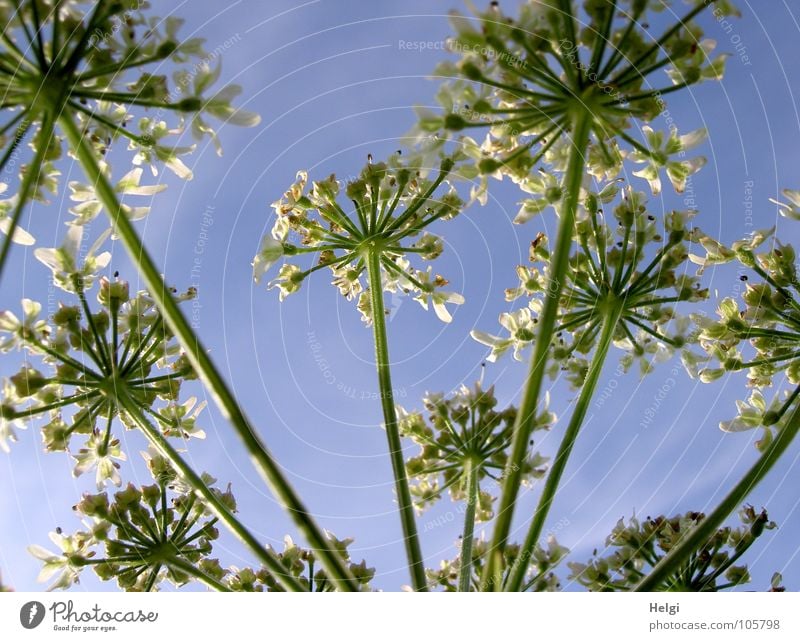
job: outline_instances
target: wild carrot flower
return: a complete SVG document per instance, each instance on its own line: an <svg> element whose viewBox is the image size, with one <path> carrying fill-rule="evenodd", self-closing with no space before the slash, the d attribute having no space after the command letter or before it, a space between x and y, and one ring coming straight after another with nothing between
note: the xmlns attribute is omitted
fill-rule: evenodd
<svg viewBox="0 0 800 641"><path fill-rule="evenodd" d="M218 566L218 562L210 557L218 532L216 526L217 519L211 515L197 495L174 483L174 474L160 475L155 484L138 487L131 484L111 497L106 493L84 495L74 509L83 518L86 529L69 536L63 535L60 530L51 534L51 539L60 549L60 553L53 553L37 545L30 546L29 551L44 563L39 579L46 582L53 574L59 573L51 589L68 587L77 582L83 569L90 567L104 581L115 579L120 588L129 591L152 591L166 580L179 587L194 579L218 589L225 588L213 573L203 571ZM229 489L224 492L215 489L218 497L234 512L235 500ZM214 484L214 479L205 474L203 478L208 485Z"/></svg>
<svg viewBox="0 0 800 641"><path fill-rule="evenodd" d="M604 543L611 552L606 556L595 555L588 563L568 563L571 570L570 578L592 591L630 591L638 584L642 576L694 529L705 517L702 513L689 512L684 515L668 518L661 516L641 521L634 516L626 522L621 518ZM749 583L751 578L746 565L735 564L762 533L776 527L765 511L758 512L751 506L747 505L738 513L743 525L739 528L725 527L718 530L669 578L663 589L669 591L716 592Z"/></svg>
<svg viewBox="0 0 800 641"><path fill-rule="evenodd" d="M569 552L567 548L559 544L554 536L549 536L545 546L537 545L532 554L524 557L520 553L520 545L509 544L504 551L506 569L523 564L526 580L522 591L531 592L553 592L561 589L561 582L554 571ZM447 592L457 592L461 557L450 560L445 560L440 563L438 568L426 570L431 589L442 589ZM486 566L490 547L489 541L482 537L475 537L473 544L472 570L470 576L470 588L477 590L481 584L481 575ZM505 570L500 579L501 590L509 574Z"/></svg>
<svg viewBox="0 0 800 641"><path fill-rule="evenodd" d="M410 413L398 405L397 411L400 433L420 446L420 453L406 462L409 478L417 482L411 486L411 492L417 499L417 508L421 509L433 503L447 490L454 501L477 501L476 520L487 521L493 517L493 496L487 491L480 488L480 481L488 478L496 481L505 468L516 410L513 406L500 411L496 409L497 400L493 388L483 390L480 381L471 389L463 385L449 397L439 394L427 394L422 401L429 415L429 421L419 412ZM522 477L526 483L543 476L547 459L532 452L525 462ZM537 418L537 430L548 430L557 418L545 407ZM468 471L477 474L478 490L477 497L469 497Z"/></svg>
<svg viewBox="0 0 800 641"><path fill-rule="evenodd" d="M258 283L280 258L293 261L305 254L314 254L318 261L311 267L304 268L294 262L286 262L268 286L279 290L281 300L300 289L307 276L323 268L331 269L334 284L348 301L356 299L364 320L371 324L372 313L367 290L363 283L367 269L367 255L371 250L379 253L383 290L409 294L425 309L431 308L442 321L449 322L452 317L447 305L460 305L465 301L460 293L443 290L449 282L430 268L424 270L413 267L407 258L417 254L421 260L432 261L443 251L442 241L426 229L436 220L454 218L464 205L453 188L447 188L447 182L454 166L453 158L445 158L433 176L429 179L419 157L406 162L395 156L386 162L368 163L357 178L343 185L334 175L308 185L307 172L298 172L296 181L273 206L277 218L253 261L254 278Z"/></svg>
<svg viewBox="0 0 800 641"><path fill-rule="evenodd" d="M46 419L40 431L47 451L72 452L76 462L75 476L94 470L99 489L108 480L120 486L119 463L127 458L112 427L118 419L126 429L134 425L120 401L120 395L129 396L138 407L156 421L164 435L183 438L204 436L196 424L197 416L205 405L192 398L181 405L178 400L182 382L195 377L193 372L147 292L141 291L131 297L127 281L102 277L96 282L97 273L110 261L110 254L93 255L92 251L78 264L76 255L82 232L82 227L71 227L67 236L68 244L58 249L37 249L37 257L54 270L54 283L76 297L76 306L61 304L48 321L40 318L41 305L23 300L23 321L7 310L0 315L0 348L4 351L20 348L41 371L28 362L3 384L0 445L7 450L6 441L15 438L12 429L38 417ZM92 311L86 294L96 290L100 308ZM177 297L187 301L195 295L190 291Z"/></svg>
<svg viewBox="0 0 800 641"><path fill-rule="evenodd" d="M755 445L764 450L772 441L777 430L781 429L800 395L800 308L795 249L789 244L784 244L772 237L775 228L757 231L727 247L717 243L705 243L706 255L694 258L701 264L720 264L736 260L749 273L739 276L745 284L741 304L731 297L725 298L718 304L716 318L696 315L695 320L699 328L697 338L703 354L688 353L685 358L688 372L706 383L716 380L729 373L746 371L749 386L755 388L748 401L737 403L737 417L719 424L724 431L739 432L747 429L762 428L764 435ZM763 390L784 381L790 385L789 390L780 390L771 401L764 398Z"/></svg>
<svg viewBox="0 0 800 641"><path fill-rule="evenodd" d="M327 592L335 589L325 571L317 568L314 552L297 545L289 535L284 540L284 550L275 553L287 571L300 582L304 589L309 592ZM258 569L230 567L224 579L233 591L265 592L284 591L273 574L264 568ZM367 567L366 561L355 563L351 558L348 549L353 542L351 538L340 540L328 531L326 535L349 568L362 590L368 591L370 582L375 574L375 569Z"/></svg>
<svg viewBox="0 0 800 641"><path fill-rule="evenodd" d="M652 122L665 108L664 96L683 87L722 77L726 54L712 59L715 41L703 38L702 30L692 19L710 3L699 1L677 24L651 45L645 29L649 14L663 9L663 2L638 0L624 10L613 2L584 2L589 21L583 29L563 3L545 2L523 5L517 18L504 14L498 2L470 17L453 12L451 20L455 33L449 40L449 48L461 57L458 61L441 63L435 75L450 78L437 95L445 113L420 109L417 135L435 146L447 141L438 131L463 132L473 129L488 129L477 165L480 174L501 178L507 175L524 189L540 160L557 173L565 171L576 119L583 112L589 118L592 137L586 156L588 174L610 180L618 175L626 158L648 166L636 173L648 179L654 194L660 190L659 170L664 169L678 191L682 191L687 178L703 165L703 158L685 159L686 152L702 140L702 130L681 136L674 129L665 134L644 125L644 142L627 133L635 121ZM715 3L719 15L739 14L729 2L721 8ZM662 82L655 74L666 70L669 83ZM552 197L549 204L560 207L560 198ZM555 191L562 185L559 178L551 187Z"/></svg>
<svg viewBox="0 0 800 641"><path fill-rule="evenodd" d="M642 373L648 373L654 364L667 359L675 349L682 348L690 333L688 317L678 315L675 304L702 301L709 295L697 278L686 273L687 245L694 232L689 225L694 211L672 211L661 217L649 212L644 194L625 187L615 206L616 184L612 183L598 192L583 190L573 241L576 248L570 259L560 303L559 315L552 341L550 374L566 371L569 379L580 387L589 364L586 358L596 344L604 320L611 312L616 316L613 343L624 351L623 364L626 369L638 360ZM535 329L544 301L551 295L547 286L550 267L550 253L545 234L539 234L531 244L530 264L517 267L518 285L506 290L506 300L528 299L527 307L501 314L500 323L509 334L497 336L473 329L472 337L491 348L488 360L494 360L512 347L516 359L535 339Z"/></svg>
<svg viewBox="0 0 800 641"><path fill-rule="evenodd" d="M83 3L46 0L9 3L0 6L0 19L4 23L0 67L0 89L5 120L0 125L0 146L4 147L0 168L5 167L16 151L29 144L35 155L31 161L21 164L19 191L10 199L0 202L0 230L16 243L31 244L34 240L18 226L25 206L31 199L44 200L46 192L56 193L60 173L53 164L63 155L64 140L76 128L108 179L112 172L104 158L116 140L126 139L137 165L148 164L155 170L163 163L183 179L193 175L180 158L194 146L178 146L167 139L181 137L188 123L195 138L210 137L220 151L216 133L205 117L250 127L259 122L258 117L230 105L240 90L235 84L212 91L220 70L219 64L212 68L199 38L178 41L177 32L183 20L173 17L163 20L146 14L147 3L131 0L98 1L90 8ZM92 219L103 207L93 195L94 187L72 182L73 199L79 203L73 209L78 225ZM164 186L139 187L140 168L135 170L116 185L120 194L152 195ZM167 61L179 67L171 79L159 71ZM146 214L148 209L123 206L133 219ZM5 243L1 264L9 249Z"/></svg>

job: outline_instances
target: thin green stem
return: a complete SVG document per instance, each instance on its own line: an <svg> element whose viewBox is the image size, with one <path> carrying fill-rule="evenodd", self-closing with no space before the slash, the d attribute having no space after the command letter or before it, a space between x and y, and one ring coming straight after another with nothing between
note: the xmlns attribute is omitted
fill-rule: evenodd
<svg viewBox="0 0 800 641"><path fill-rule="evenodd" d="M624 56L624 46L634 29L644 9L639 9L629 16L629 20L624 32L615 46L610 43L614 50L606 63L597 75L601 78L607 78L611 71L617 66ZM646 6L643 3L642 7Z"/></svg>
<svg viewBox="0 0 800 641"><path fill-rule="evenodd" d="M520 549L518 558L523 562L513 564L504 589L508 591L518 591L523 586L528 566L541 535L562 477L597 386L623 307L619 302L608 314L603 323L602 332L579 396L549 473L526 537Z"/></svg>
<svg viewBox="0 0 800 641"><path fill-rule="evenodd" d="M381 233L393 232L400 229L420 208L423 204L427 202L445 179L453 163L446 161L447 166L441 168L436 178L422 195L418 196L406 210L401 215L394 219L388 218L384 221L384 226L377 231Z"/></svg>
<svg viewBox="0 0 800 641"><path fill-rule="evenodd" d="M685 81L668 87L622 97L608 102L602 103L606 106L612 106L620 104L624 105L649 99L655 97L660 97L682 89L697 83L697 81ZM633 112L634 110L628 110Z"/></svg>
<svg viewBox="0 0 800 641"><path fill-rule="evenodd" d="M183 347L192 366L211 394L223 415L228 419L245 446L255 467L260 471L320 560L337 588L349 591L358 591L358 584L339 553L316 523L247 418L221 375L213 363L161 277L160 271L152 260L123 209L112 186L100 167L90 144L82 135L70 112L65 112L59 119L62 129L89 179L93 184L115 231L125 246L167 323Z"/></svg>
<svg viewBox="0 0 800 641"><path fill-rule="evenodd" d="M43 38L43 28L39 13L38 2L31 2L30 4L34 21L35 35L37 43L38 58L43 71L48 69L49 65L45 56L45 50Z"/></svg>
<svg viewBox="0 0 800 641"><path fill-rule="evenodd" d="M424 565L408 481L393 396L389 355L381 274L381 259L379 251L374 248L369 251L367 259L367 269L371 299L375 348L376 365L383 413L400 515L413 589L419 592L427 591Z"/></svg>
<svg viewBox="0 0 800 641"><path fill-rule="evenodd" d="M473 547L475 519L476 505L478 501L479 487L478 477L479 473L474 461L470 460L465 463L466 482L467 486L466 509L464 517L464 524L461 549L459 576L459 592L469 592L471 584Z"/></svg>
<svg viewBox="0 0 800 641"><path fill-rule="evenodd" d="M47 67L47 63L44 57L43 52L38 46L39 39L35 39L23 15L19 0L12 0L12 1L16 8L18 19L23 31L25 34L30 46L30 48L34 53L39 64L40 69L44 71ZM33 13L34 22L38 24L38 10Z"/></svg>
<svg viewBox="0 0 800 641"><path fill-rule="evenodd" d="M84 56L86 52L97 24L104 18L103 11L106 2L98 1L95 6L78 41L73 48L68 58L64 64L62 70L68 74L74 73ZM75 32L79 32L78 28Z"/></svg>
<svg viewBox="0 0 800 641"><path fill-rule="evenodd" d="M552 255L551 272L547 287L548 296L538 323L534 352L527 381L518 413L514 424L512 445L505 472L503 486L492 543L482 582L485 589L491 583L495 589L501 588L498 579L502 572L503 554L508 538L517 496L521 482L521 472L527 452L529 436L536 418L551 340L558 315L560 299L569 265L569 257L581 184L583 176L592 118L589 112L581 112L575 119L571 151L564 183L565 192L555 249Z"/></svg>
<svg viewBox="0 0 800 641"><path fill-rule="evenodd" d="M626 320L632 323L658 340L677 348L681 348L681 343L656 331L629 315L630 316L626 316Z"/></svg>
<svg viewBox="0 0 800 641"><path fill-rule="evenodd" d="M24 210L30 198L35 184L38 180L53 134L55 122L51 115L45 114L43 118L37 142L37 151L23 178L18 195L18 199L12 215L10 225L6 232L6 237L0 250L0 279L2 276L6 260L9 254L13 238Z"/></svg>
<svg viewBox="0 0 800 641"><path fill-rule="evenodd" d="M80 362L74 359L67 354L60 352L28 335L24 339L25 342L39 350L79 371L83 375L94 379L99 382L103 377L86 367Z"/></svg>
<svg viewBox="0 0 800 641"><path fill-rule="evenodd" d="M151 571L143 588L143 591L147 593L151 592L155 586L158 579L158 576L162 566L159 562ZM150 566L145 565L142 571Z"/></svg>
<svg viewBox="0 0 800 641"><path fill-rule="evenodd" d="M777 290L783 297L795 310L800 311L800 304L794 298L789 291L776 282L769 273L758 264L757 260L754 259L752 269Z"/></svg>
<svg viewBox="0 0 800 641"><path fill-rule="evenodd" d="M181 103L160 102L156 100L151 100L139 98L137 94L121 92L103 91L95 91L77 88L72 91L72 95L98 100L110 102L117 102L134 105L159 109L168 109L178 111L182 111Z"/></svg>
<svg viewBox="0 0 800 641"><path fill-rule="evenodd" d="M98 364L101 368L105 368L105 373L111 373L111 361L108 354L106 342L100 334L91 311L88 305L80 278L76 275L73 280L77 294L93 337L96 346L100 361Z"/></svg>
<svg viewBox="0 0 800 641"><path fill-rule="evenodd" d="M600 31L595 32L595 41L588 74L591 78L591 72L596 72L599 68L607 45L616 8L616 0L609 0L608 5L605 9L606 13L604 17L603 23Z"/></svg>
<svg viewBox="0 0 800 641"><path fill-rule="evenodd" d="M0 136L4 136L13 127L30 111L27 107L18 112L13 118L4 124L0 130ZM12 145L15 149L17 147L20 141L19 139L25 134L22 132L28 128L32 122L28 120L19 127L15 136L14 141L12 141ZM6 151L6 155L10 152Z"/></svg>
<svg viewBox="0 0 800 641"><path fill-rule="evenodd" d="M124 350L120 363L120 370L121 376L125 377L151 353L153 346L158 344L160 341L155 335L158 330L162 328L163 316L159 315L150 327L132 354L126 359L128 349ZM147 346L152 337L153 343ZM134 336L132 330L128 337Z"/></svg>
<svg viewBox="0 0 800 641"><path fill-rule="evenodd" d="M644 155L649 158L653 158L653 152L645 146L638 141L633 138L622 130L621 129L618 133L620 136L622 138L638 151Z"/></svg>
<svg viewBox="0 0 800 641"><path fill-rule="evenodd" d="M6 149L0 161L0 171L3 171L19 147L32 124L30 120L26 119L19 126L12 141ZM13 126L22 117L28 112L24 110L13 120L8 124ZM4 135L5 131L0 132L0 136Z"/></svg>
<svg viewBox="0 0 800 641"><path fill-rule="evenodd" d="M168 566L192 577L213 590L220 592L231 592L231 589L212 577L203 572L193 564L179 557L171 557L165 561Z"/></svg>
<svg viewBox="0 0 800 641"><path fill-rule="evenodd" d="M662 247L659 250L652 260L640 273L636 274L636 277L631 284L628 290L632 296L637 293L639 289L648 285L650 281L649 281L648 277L651 271L661 262L663 258L671 249L677 245L680 241L670 241Z"/></svg>
<svg viewBox="0 0 800 641"><path fill-rule="evenodd" d="M621 251L619 255L619 262L617 263L611 287L613 291L618 292L621 284L622 284L622 277L625 270L625 265L632 225L625 225L624 232L624 236L622 242Z"/></svg>
<svg viewBox="0 0 800 641"><path fill-rule="evenodd" d="M132 60L93 68L80 74L76 79L76 83L81 83L99 77L107 75L116 74L122 71L132 68L149 64L155 62L159 62L164 60L164 56L158 53L151 56L140 58L136 58Z"/></svg>
<svg viewBox="0 0 800 641"><path fill-rule="evenodd" d="M78 404L85 401L90 400L100 394L96 389L91 392L69 396L43 406L37 406L14 411L14 416L21 417L30 417L69 405L73 404Z"/></svg>
<svg viewBox="0 0 800 641"><path fill-rule="evenodd" d="M687 23L712 4L711 0L703 0L695 8L691 10L681 19L680 19L669 29L654 43L644 50L635 60L631 62L621 71L617 75L611 82L616 85L621 85L630 74L644 76L639 72L640 65L659 49L676 33L682 28L687 27Z"/></svg>
<svg viewBox="0 0 800 641"><path fill-rule="evenodd" d="M0 38L8 47L7 51L17 60L19 67L14 71L18 71L20 74L31 75L22 71L21 67L24 65L31 71L35 72L37 75L40 71L39 68L32 62L26 58L24 54L8 33L5 28L0 36Z"/></svg>
<svg viewBox="0 0 800 641"><path fill-rule="evenodd" d="M120 124L116 123L109 119L80 104L79 102L69 101L69 106L83 113L93 120L103 125L111 130L115 134L121 135L141 145L146 145L143 137L132 133Z"/></svg>
<svg viewBox="0 0 800 641"><path fill-rule="evenodd" d="M722 526L726 518L738 508L747 496L770 471L795 438L800 428L800 405L798 405L774 439L767 447L755 463L723 499L715 509L703 519L697 525L690 533L665 555L647 576L633 589L638 592L657 591L669 577L675 573L690 556L710 539L718 528Z"/></svg>

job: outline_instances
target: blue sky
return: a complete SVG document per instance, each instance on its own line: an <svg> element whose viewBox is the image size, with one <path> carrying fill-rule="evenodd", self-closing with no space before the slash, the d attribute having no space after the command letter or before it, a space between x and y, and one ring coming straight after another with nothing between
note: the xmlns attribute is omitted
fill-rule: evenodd
<svg viewBox="0 0 800 641"><path fill-rule="evenodd" d="M406 41L439 43L451 32L445 16L459 1L296 2L243 0L223 5L192 0L178 4L154 1L154 13L173 12L187 19L183 34L205 36L208 50L222 49L223 79L244 86L240 104L263 115L257 129L222 127L223 159L204 143L189 160L196 179L185 183L164 175L169 188L155 199L152 213L140 227L172 285L199 287L198 330L254 423L320 522L341 537L354 536L353 556L377 568L376 586L393 590L408 582L376 387L372 358L372 338L355 309L319 274L281 305L275 292L252 285L250 261L271 221L271 204L304 168L315 177L356 175L370 153L378 159L396 151L414 122L413 105L433 106L437 84L428 77L443 52L407 50ZM710 509L756 457L750 434L726 435L716 425L734 414L734 401L747 395L743 380L734 376L708 386L688 379L671 361L646 378L618 377L613 353L599 387L611 390L605 401L593 405L553 508L549 528L580 562L588 558L620 517ZM793 87L800 86L796 49L799 10L785 2L771 2L769 11L739 2L745 16L726 31L709 15L703 19L707 34L731 55L725 80L671 96L668 107L681 133L707 126L710 136L701 151L709 163L694 179L698 226L726 241L777 223L783 240L797 239L797 227L781 219L768 201L784 187L800 187L797 167L800 127ZM515 283L514 267L525 258L529 241L554 221L551 213L522 227L512 225L519 193L507 185L494 183L489 203L439 227L447 250L436 266L467 299L448 326L410 300L395 300L389 334L396 394L406 408L419 408L425 391L447 391L476 379L486 350L468 337L472 327L495 332L499 313L508 309L501 291ZM79 526L70 508L92 483L70 477L71 463L65 456L43 454L36 426L31 426L0 464L0 569L6 582L21 590L37 590L38 563L24 552L27 544L47 542L47 533L58 525L68 532ZM186 454L196 466L233 485L243 521L276 547L292 527L249 464L242 447L213 407L202 416L209 437ZM800 446L796 443L749 500L767 508L780 529L766 534L748 556L756 589L766 588L773 571L782 571L791 590L800 582L800 514L796 484ZM446 499L418 519L429 566L455 554L454 542L460 528L456 506ZM0 308L17 308L20 297L47 298L47 271L25 248L15 247L10 268L17 275L4 279ZM62 192L49 208L35 207L27 227L48 247L61 237L68 204ZM501 402L516 402L527 366L505 359L486 368L486 381L496 383ZM735 268L706 273L706 284L721 296L735 295L742 288ZM129 480L147 482L136 452L145 448L138 435L124 435L130 462L122 470ZM553 409L565 418L575 394L558 381L552 386ZM539 489L524 491L514 529L520 538ZM244 565L242 550L223 536L219 550L224 562ZM655 212L684 207L682 197L667 193L650 203ZM135 283L136 277L120 246L115 248L113 267ZM560 425L538 444L544 454L554 452L562 431ZM128 155L121 146L113 155L118 176L127 170ZM0 373L11 374L20 364L14 354L3 357ZM79 589L106 589L88 574ZM64 164L65 179L79 179L78 169ZM648 409L656 414L649 426L640 425Z"/></svg>

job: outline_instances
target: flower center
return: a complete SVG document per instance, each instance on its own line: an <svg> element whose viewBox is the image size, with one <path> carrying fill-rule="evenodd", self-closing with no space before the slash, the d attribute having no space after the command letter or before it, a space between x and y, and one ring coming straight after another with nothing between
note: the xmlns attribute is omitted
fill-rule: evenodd
<svg viewBox="0 0 800 641"><path fill-rule="evenodd" d="M40 77L32 76L21 80L29 96L31 106L33 113L48 111L55 114L60 114L70 94L70 86L69 79L56 73L52 73L45 76Z"/></svg>

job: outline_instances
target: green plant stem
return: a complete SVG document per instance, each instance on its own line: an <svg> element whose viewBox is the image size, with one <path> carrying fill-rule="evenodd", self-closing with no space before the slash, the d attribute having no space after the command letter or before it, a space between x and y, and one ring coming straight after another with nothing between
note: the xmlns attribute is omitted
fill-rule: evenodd
<svg viewBox="0 0 800 641"><path fill-rule="evenodd" d="M528 441L536 415L551 341L558 314L560 299L566 277L581 183L583 176L592 116L589 112L580 112L575 118L571 151L564 183L565 192L556 242L552 255L551 272L547 288L548 295L538 324L534 352L520 407L514 424L511 452L505 469L503 487L489 557L482 580L484 590L491 584L498 590L502 587L497 579L502 568L504 551L510 530L515 504L521 481L521 473L528 446Z"/></svg>
<svg viewBox="0 0 800 641"><path fill-rule="evenodd" d="M559 485L594 393L618 323L622 312L622 303L618 302L605 318L601 335L569 423L563 437L549 473L526 537L521 547L518 557L522 562L513 565L504 587L505 591L519 591L524 582L527 569L540 538Z"/></svg>
<svg viewBox="0 0 800 641"><path fill-rule="evenodd" d="M424 566L406 470L393 396L383 295L380 261L380 249L372 248L368 251L367 268L372 309L376 364L382 407L400 515L413 590L420 592L427 591Z"/></svg>
<svg viewBox="0 0 800 641"><path fill-rule="evenodd" d="M467 491L467 499L461 548L461 553L459 575L459 584L458 591L463 592L469 592L471 584L474 531L476 506L478 501L479 485L478 479L479 471L473 461L466 461L465 468Z"/></svg>
<svg viewBox="0 0 800 641"><path fill-rule="evenodd" d="M37 151L23 179L18 196L18 200L11 218L10 226L6 231L6 237L0 250L0 276L1 278L14 236L25 208L31 198L32 190L39 178L43 163L52 138L55 122L51 115L47 114L43 117L37 144ZM17 138L12 145L18 145L21 138Z"/></svg>
<svg viewBox="0 0 800 641"><path fill-rule="evenodd" d="M93 184L113 227L140 273L168 325L177 337L199 377L206 386L223 415L227 418L243 442L255 467L259 470L298 528L313 549L337 588L349 591L358 591L358 585L342 558L315 522L307 509L286 478L249 421L180 309L125 213L108 178L102 172L89 142L82 136L70 112L65 112L59 119L60 125L88 178Z"/></svg>
<svg viewBox="0 0 800 641"><path fill-rule="evenodd" d="M713 4L712 0L704 0L672 25L658 40L647 47L636 59L631 62L611 80L611 84L618 85L621 83L630 75L644 77L640 71L640 65L654 53L661 49L666 42L682 28L687 28L690 21L703 11Z"/></svg>
<svg viewBox="0 0 800 641"><path fill-rule="evenodd" d="M160 454L169 460L173 467L181 476L207 504L209 508L230 531L239 538L274 575L276 579L289 591L304 591L303 587L293 576L289 575L277 555L262 544L231 512L212 489L208 487L198 475L144 415L137 404L122 386L118 386L115 391L116 402L137 425Z"/></svg>
<svg viewBox="0 0 800 641"><path fill-rule="evenodd" d="M171 557L166 562L167 565L179 571L191 576L211 589L220 592L231 592L231 589L212 577L203 572L192 564L185 560L178 557Z"/></svg>
<svg viewBox="0 0 800 641"><path fill-rule="evenodd" d="M653 569L633 590L641 592L655 591L696 551L709 540L716 530L723 525L725 519L739 507L749 493L766 476L800 431L800 405L797 405L785 425L755 463L709 515L702 519L694 529L659 561Z"/></svg>

